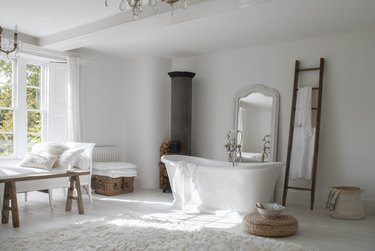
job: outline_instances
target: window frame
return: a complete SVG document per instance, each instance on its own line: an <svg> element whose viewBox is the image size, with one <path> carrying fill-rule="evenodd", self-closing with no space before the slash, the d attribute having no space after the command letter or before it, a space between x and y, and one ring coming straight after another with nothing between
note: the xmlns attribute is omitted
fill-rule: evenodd
<svg viewBox="0 0 375 251"><path fill-rule="evenodd" d="M6 156L0 156L0 160L5 159L12 159L23 158L28 150L28 119L27 117L28 111L38 111L41 115L41 140L42 142L47 140L48 119L48 115L47 111L48 107L48 62L24 56L25 57L13 58L8 58L4 59L12 61L13 67L12 78L13 76L12 87L13 85L12 96L13 124L13 151L12 155ZM27 109L27 65L36 65L41 67L40 78L40 105L39 109Z"/></svg>
<svg viewBox="0 0 375 251"><path fill-rule="evenodd" d="M25 77L26 79L27 69L27 65L36 65L40 67L40 85L41 86L37 87L40 91L39 96L40 94L40 100L39 109L31 109L27 108L27 101L25 109L27 114L30 110L32 112L40 112L41 116L41 142L46 141L47 135L47 120L48 122L47 115L47 76L48 66L44 63L39 61L31 60L26 60L25 65L26 66ZM27 86L27 80L25 83L26 93L27 96L27 88L37 88L35 87ZM26 122L26 132L27 136L28 136L29 132L28 131L28 125ZM28 137L27 138L26 136L26 141L27 147L28 149Z"/></svg>

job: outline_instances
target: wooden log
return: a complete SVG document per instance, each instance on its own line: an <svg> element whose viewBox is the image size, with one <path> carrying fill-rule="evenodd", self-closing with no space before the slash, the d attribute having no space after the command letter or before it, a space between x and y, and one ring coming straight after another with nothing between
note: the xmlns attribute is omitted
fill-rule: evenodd
<svg viewBox="0 0 375 251"><path fill-rule="evenodd" d="M166 169L164 163L160 162L159 163L159 184L161 189L165 189L167 185L166 182L166 177L168 180ZM170 154L170 141L166 141L161 143L159 154L160 152L160 157Z"/></svg>

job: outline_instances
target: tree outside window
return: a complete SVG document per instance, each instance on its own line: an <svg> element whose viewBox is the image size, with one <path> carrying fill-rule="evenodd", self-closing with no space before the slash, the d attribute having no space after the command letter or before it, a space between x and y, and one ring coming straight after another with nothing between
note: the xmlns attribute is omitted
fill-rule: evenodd
<svg viewBox="0 0 375 251"><path fill-rule="evenodd" d="M14 134L14 122L13 115L14 113L12 101L13 101L13 65L12 61L8 60L0 60L0 157L9 156L13 154Z"/></svg>
<svg viewBox="0 0 375 251"><path fill-rule="evenodd" d="M40 110L41 108L41 67L37 65L28 64L26 67L26 90L27 120L27 136L28 150L31 150L32 146L36 143L41 142L42 138L42 114Z"/></svg>

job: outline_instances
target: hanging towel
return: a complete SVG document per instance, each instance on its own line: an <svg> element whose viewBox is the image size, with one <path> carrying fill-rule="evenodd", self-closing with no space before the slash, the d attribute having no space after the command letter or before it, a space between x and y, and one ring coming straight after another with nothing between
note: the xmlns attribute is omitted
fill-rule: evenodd
<svg viewBox="0 0 375 251"><path fill-rule="evenodd" d="M333 210L335 209L336 203L339 196L342 191L341 189L332 188L327 198L326 204L326 208L332 211Z"/></svg>
<svg viewBox="0 0 375 251"><path fill-rule="evenodd" d="M293 181L299 178L307 179L311 179L312 174L313 154L314 147L315 141L315 128L312 128L312 135L310 138L303 140L303 128L299 127L295 127L293 135L293 142L291 155L290 170L290 177Z"/></svg>
<svg viewBox="0 0 375 251"><path fill-rule="evenodd" d="M200 205L201 205L201 201L198 194L197 187L198 185L196 181L197 164L189 163L185 161L179 161L176 166L176 171L173 178L173 193L175 197L174 199L173 206L180 208L186 213L198 213Z"/></svg>
<svg viewBox="0 0 375 251"><path fill-rule="evenodd" d="M304 130L304 138L309 138L312 134L311 116L311 112L312 104L311 106L312 98L312 88L310 87L302 87L304 88L299 88L297 95L296 107L295 116L295 120L294 127L302 127Z"/></svg>
<svg viewBox="0 0 375 251"><path fill-rule="evenodd" d="M312 128L311 121L311 113L312 91L312 87L304 87L299 89L297 93L297 97L294 128L292 148L290 167L290 177L293 181L299 178L307 179L311 179L312 169L313 155L315 140L315 128Z"/></svg>

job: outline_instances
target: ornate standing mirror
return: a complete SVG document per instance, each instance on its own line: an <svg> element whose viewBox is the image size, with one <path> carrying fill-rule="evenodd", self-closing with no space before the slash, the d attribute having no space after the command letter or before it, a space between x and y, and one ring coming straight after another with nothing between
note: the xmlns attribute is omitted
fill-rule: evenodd
<svg viewBox="0 0 375 251"><path fill-rule="evenodd" d="M253 162L276 161L278 124L279 104L279 92L275 89L269 88L263 85L254 85L242 90L237 94L236 99L235 111L234 128L242 131L242 145L241 162Z"/></svg>

